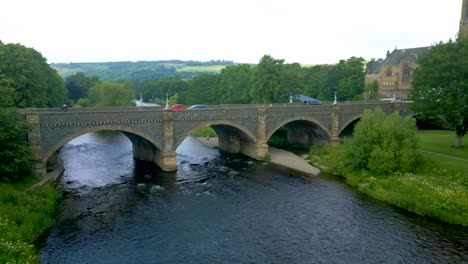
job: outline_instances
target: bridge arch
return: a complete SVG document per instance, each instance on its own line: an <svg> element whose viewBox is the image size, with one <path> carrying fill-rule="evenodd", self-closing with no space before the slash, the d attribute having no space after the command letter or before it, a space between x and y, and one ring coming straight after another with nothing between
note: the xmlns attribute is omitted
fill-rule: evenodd
<svg viewBox="0 0 468 264"><path fill-rule="evenodd" d="M309 128L319 128L322 133L329 139L333 136L330 130L321 122L317 119L313 117L295 117L293 118L286 119L278 123L272 130L267 132L266 139L266 141L268 141L276 131L283 127L287 126L289 124L296 122L305 122L308 126L309 124Z"/></svg>
<svg viewBox="0 0 468 264"><path fill-rule="evenodd" d="M220 140L221 145L224 139L228 140L226 139L231 135L236 135L241 141L248 142L251 144L257 144L257 138L255 134L251 130L239 123L230 121L222 120L215 120L201 123L196 125L189 129L176 141L174 145L174 150L193 132L200 129L207 127L212 127L217 134ZM220 146L221 150L224 146Z"/></svg>
<svg viewBox="0 0 468 264"><path fill-rule="evenodd" d="M337 134L340 135L341 135L346 128L351 124L356 121L361 119L363 114L362 113L354 115L347 119L348 120L341 125L340 126Z"/></svg>
<svg viewBox="0 0 468 264"><path fill-rule="evenodd" d="M147 141L153 145L156 149L163 150L162 144L153 138L149 135L136 129L130 127L124 126L97 126L95 127L89 127L81 129L64 137L58 139L56 143L51 147L46 150L43 156L43 162L47 162L57 151L67 143L72 140L78 137L89 133L101 131L116 131L121 132L128 137L132 144L135 144L134 140L126 133L130 133Z"/></svg>

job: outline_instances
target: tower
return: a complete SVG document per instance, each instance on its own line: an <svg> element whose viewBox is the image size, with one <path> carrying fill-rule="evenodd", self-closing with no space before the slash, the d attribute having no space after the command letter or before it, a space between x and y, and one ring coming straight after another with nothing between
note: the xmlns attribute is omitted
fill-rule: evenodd
<svg viewBox="0 0 468 264"><path fill-rule="evenodd" d="M461 36L468 37L468 0L462 0L462 6L461 15L459 32L459 36Z"/></svg>

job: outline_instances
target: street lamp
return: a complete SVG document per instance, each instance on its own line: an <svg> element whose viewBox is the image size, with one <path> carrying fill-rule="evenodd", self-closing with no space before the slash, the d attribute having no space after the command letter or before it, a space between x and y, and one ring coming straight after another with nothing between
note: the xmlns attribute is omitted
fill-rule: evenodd
<svg viewBox="0 0 468 264"><path fill-rule="evenodd" d="M168 97L168 93L166 93L166 104L164 109L170 109Z"/></svg>

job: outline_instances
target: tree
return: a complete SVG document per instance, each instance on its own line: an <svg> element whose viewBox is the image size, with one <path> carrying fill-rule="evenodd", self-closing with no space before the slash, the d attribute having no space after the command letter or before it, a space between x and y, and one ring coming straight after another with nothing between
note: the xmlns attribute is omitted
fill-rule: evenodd
<svg viewBox="0 0 468 264"><path fill-rule="evenodd" d="M408 172L412 171L417 163L417 155L416 151L417 143L416 133L417 131L415 118L409 117L400 117L397 112L387 116L383 113L381 109L376 109L375 111L365 110L361 119L356 125L354 130L353 137L345 141L344 156L344 161L348 167L354 170L364 170L372 172L375 175L384 175L395 172Z"/></svg>
<svg viewBox="0 0 468 264"><path fill-rule="evenodd" d="M13 89L12 104L16 107L58 107L67 100L67 91L61 78L55 70L48 65L45 58L38 52L31 48L27 48L19 44L0 44L0 86Z"/></svg>
<svg viewBox="0 0 468 264"><path fill-rule="evenodd" d="M247 104L251 102L249 91L250 82L252 77L252 67L248 64L239 64L241 65L229 66L225 68L221 71L221 78L219 87L220 91L220 103L225 104L240 104L242 103Z"/></svg>
<svg viewBox="0 0 468 264"><path fill-rule="evenodd" d="M220 101L219 86L220 75L208 74L207 73L202 75L195 77L189 82L189 89L187 93L186 100L186 104L219 104Z"/></svg>
<svg viewBox="0 0 468 264"><path fill-rule="evenodd" d="M27 140L28 134L28 127L24 121L21 121L13 108L5 108L0 105L0 181L18 181L32 174L32 164L31 151Z"/></svg>
<svg viewBox="0 0 468 264"><path fill-rule="evenodd" d="M414 72L411 83L413 88L410 92L410 98L413 102L412 107L417 112L421 112L423 118L438 117L446 124L448 128L454 131L456 135L455 144L456 149L462 147L462 140L468 129L468 38L464 38L460 37L456 42L450 40L445 43L441 42L435 45L426 53L418 59L418 67Z"/></svg>
<svg viewBox="0 0 468 264"><path fill-rule="evenodd" d="M253 78L252 83L250 89L250 94L252 98L252 103L271 103L285 101L284 95L288 93L288 90L283 90L284 80L284 75L283 68L284 60L275 59L268 55L262 56L262 58L256 68L254 68L253 74Z"/></svg>
<svg viewBox="0 0 468 264"><path fill-rule="evenodd" d="M94 76L86 77L84 73L83 72L79 72L75 74L67 77L66 77L65 81L67 90L68 90L69 99L73 100L75 102L82 98L86 98L91 87L95 85L95 84L99 82L99 78L98 76Z"/></svg>
<svg viewBox="0 0 468 264"><path fill-rule="evenodd" d="M338 89L337 93L340 100L355 100L362 95L364 79L365 75L364 70L364 58L351 57L345 61L341 60L337 66L342 73L341 74L342 78L338 82Z"/></svg>
<svg viewBox="0 0 468 264"><path fill-rule="evenodd" d="M122 84L113 82L101 82L103 83L98 83L92 87L89 92L89 103L93 106L103 107L116 106L128 106L132 105L132 99L134 99L134 93L132 88L129 83Z"/></svg>

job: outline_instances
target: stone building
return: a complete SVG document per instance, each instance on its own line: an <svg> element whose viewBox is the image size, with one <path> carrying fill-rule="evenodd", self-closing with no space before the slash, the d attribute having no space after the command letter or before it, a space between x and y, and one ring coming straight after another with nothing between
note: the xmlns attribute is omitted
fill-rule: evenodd
<svg viewBox="0 0 468 264"><path fill-rule="evenodd" d="M400 49L396 49L391 52L387 51L386 58L375 61L369 69L365 76L365 83L368 84L372 83L373 81L377 81L379 87L377 97L379 99L389 98L406 99L408 98L408 93L411 88L411 84L410 84L412 73L417 66L416 62L420 55L429 50L431 47L418 47L420 48Z"/></svg>
<svg viewBox="0 0 468 264"><path fill-rule="evenodd" d="M379 99L389 98L404 99L408 99L408 94L411 87L411 77L414 70L417 66L417 60L423 53L428 51L431 47L418 47L420 48L400 49L396 49L391 52L387 51L386 59L380 59L371 65L365 76L365 84L369 84L375 81L377 81L379 87L377 97ZM459 36L468 37L468 0L463 0L462 5L459 32Z"/></svg>

